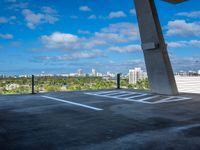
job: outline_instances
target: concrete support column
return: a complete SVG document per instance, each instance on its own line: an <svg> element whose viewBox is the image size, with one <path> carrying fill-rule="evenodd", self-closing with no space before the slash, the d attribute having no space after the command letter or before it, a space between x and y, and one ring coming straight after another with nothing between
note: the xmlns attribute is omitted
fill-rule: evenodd
<svg viewBox="0 0 200 150"><path fill-rule="evenodd" d="M163 35L160 24L155 5L154 0L134 0L137 15L140 33L142 43L142 47L144 54L145 62L150 85L152 92L160 94L175 95L179 94L178 93L178 92L173 72L167 50L167 45L166 45L164 40Z"/></svg>

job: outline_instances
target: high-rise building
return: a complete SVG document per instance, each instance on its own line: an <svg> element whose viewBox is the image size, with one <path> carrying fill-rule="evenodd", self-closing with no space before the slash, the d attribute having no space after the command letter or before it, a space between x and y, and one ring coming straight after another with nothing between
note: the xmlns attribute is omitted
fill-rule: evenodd
<svg viewBox="0 0 200 150"><path fill-rule="evenodd" d="M115 77L115 74L110 72L107 72L106 75L110 77Z"/></svg>
<svg viewBox="0 0 200 150"><path fill-rule="evenodd" d="M97 76L97 73L95 69L92 69L92 76Z"/></svg>
<svg viewBox="0 0 200 150"><path fill-rule="evenodd" d="M146 72L143 72L141 68L137 68L133 69L130 69L129 72L129 84L136 84L138 80L141 80L146 78L147 76Z"/></svg>
<svg viewBox="0 0 200 150"><path fill-rule="evenodd" d="M97 76L100 77L104 76L103 75L102 73L98 73L97 71Z"/></svg>
<svg viewBox="0 0 200 150"><path fill-rule="evenodd" d="M78 77L79 76L83 76L83 72L82 69L78 69L77 72Z"/></svg>

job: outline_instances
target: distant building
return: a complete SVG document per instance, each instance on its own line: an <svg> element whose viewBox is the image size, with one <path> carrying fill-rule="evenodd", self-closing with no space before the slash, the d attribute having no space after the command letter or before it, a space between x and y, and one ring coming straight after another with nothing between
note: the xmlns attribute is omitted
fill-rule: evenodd
<svg viewBox="0 0 200 150"><path fill-rule="evenodd" d="M83 76L83 72L82 69L78 69L77 72L78 77L79 76Z"/></svg>
<svg viewBox="0 0 200 150"><path fill-rule="evenodd" d="M7 89L5 90L14 90L18 88L19 88L19 84L7 84L5 88Z"/></svg>
<svg viewBox="0 0 200 150"><path fill-rule="evenodd" d="M198 76L200 72L196 71L193 71L191 70L187 72L185 71L180 71L176 73L175 72L175 76Z"/></svg>
<svg viewBox="0 0 200 150"><path fill-rule="evenodd" d="M197 76L197 72L195 71L189 71L188 74L190 76Z"/></svg>
<svg viewBox="0 0 200 150"><path fill-rule="evenodd" d="M200 75L200 70L198 70L198 75Z"/></svg>
<svg viewBox="0 0 200 150"><path fill-rule="evenodd" d="M97 71L97 76L100 77L104 76L103 75L102 73L98 73Z"/></svg>
<svg viewBox="0 0 200 150"><path fill-rule="evenodd" d="M176 75L181 76L187 76L187 72L185 71L180 71L176 73Z"/></svg>
<svg viewBox="0 0 200 150"><path fill-rule="evenodd" d="M129 72L129 84L136 84L138 80L141 80L146 78L147 77L147 73L145 72L140 68L136 68L134 69L130 69Z"/></svg>
<svg viewBox="0 0 200 150"><path fill-rule="evenodd" d="M69 76L72 77L76 76L76 73L70 73Z"/></svg>
<svg viewBox="0 0 200 150"><path fill-rule="evenodd" d="M68 74L61 74L60 76L64 77L68 77L70 75Z"/></svg>
<svg viewBox="0 0 200 150"><path fill-rule="evenodd" d="M115 74L113 73L108 72L105 74L109 77L115 77Z"/></svg>
<svg viewBox="0 0 200 150"><path fill-rule="evenodd" d="M92 69L92 76L97 76L97 73L95 69Z"/></svg>
<svg viewBox="0 0 200 150"><path fill-rule="evenodd" d="M30 77L27 75L19 75L20 78L24 77L25 78Z"/></svg>

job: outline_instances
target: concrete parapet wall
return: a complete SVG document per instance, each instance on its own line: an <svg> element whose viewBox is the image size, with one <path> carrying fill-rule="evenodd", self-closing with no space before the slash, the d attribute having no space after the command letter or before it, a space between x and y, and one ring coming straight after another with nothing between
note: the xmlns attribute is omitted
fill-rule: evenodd
<svg viewBox="0 0 200 150"><path fill-rule="evenodd" d="M175 78L179 92L195 93L200 93L200 76L196 77L180 76L175 76Z"/></svg>

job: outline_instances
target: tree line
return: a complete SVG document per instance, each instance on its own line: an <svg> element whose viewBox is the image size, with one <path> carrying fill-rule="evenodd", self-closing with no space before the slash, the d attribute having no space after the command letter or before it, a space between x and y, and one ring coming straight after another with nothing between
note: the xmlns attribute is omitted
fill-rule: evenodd
<svg viewBox="0 0 200 150"><path fill-rule="evenodd" d="M35 91L38 92L48 92L63 91L67 91L88 90L109 89L117 88L116 87L116 81L114 80L110 80L104 79L101 77L73 77L49 76L45 76L43 77L35 77ZM30 77L27 78L25 77L16 78L12 77L1 77L0 80L0 94L16 94L21 93L19 94L30 93L31 91L31 81L32 81ZM149 86L148 79L143 80L139 80L136 84L130 84L128 83L128 79L122 79L121 82L121 87L124 88L130 88L145 89L149 89Z"/></svg>

